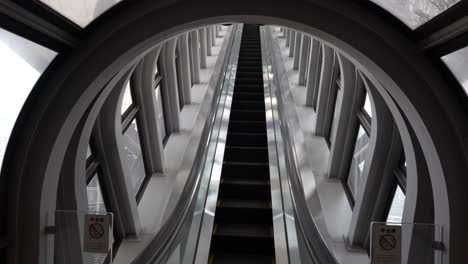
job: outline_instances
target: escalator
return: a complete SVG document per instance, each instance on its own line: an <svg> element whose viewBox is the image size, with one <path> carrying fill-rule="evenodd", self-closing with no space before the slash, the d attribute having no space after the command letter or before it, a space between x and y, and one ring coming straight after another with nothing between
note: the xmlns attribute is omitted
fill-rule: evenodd
<svg viewBox="0 0 468 264"><path fill-rule="evenodd" d="M275 263L275 257L269 169L266 127L260 32L258 25L245 24L243 28L237 71L235 82L225 150L211 243L209 263Z"/></svg>

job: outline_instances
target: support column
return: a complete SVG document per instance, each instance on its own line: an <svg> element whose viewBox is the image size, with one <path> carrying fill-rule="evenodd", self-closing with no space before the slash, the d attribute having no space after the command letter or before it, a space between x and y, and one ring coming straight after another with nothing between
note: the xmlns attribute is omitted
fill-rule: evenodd
<svg viewBox="0 0 468 264"><path fill-rule="evenodd" d="M134 69L131 69L116 85L118 88L113 89L102 107L93 129L93 138L95 139L96 151L96 158L101 161L100 166L103 181L102 184L109 198L109 202L114 214L114 227L121 238L130 237L137 237L141 231L141 226L137 204L135 196L135 192L127 163L126 156L122 149L123 141L120 107L126 83Z"/></svg>
<svg viewBox="0 0 468 264"><path fill-rule="evenodd" d="M218 24L215 25L216 34L216 38L220 38L220 25Z"/></svg>
<svg viewBox="0 0 468 264"><path fill-rule="evenodd" d="M216 46L216 26L212 26L214 25L210 26L211 32L212 32L211 35L211 42L212 40L211 44L212 46Z"/></svg>
<svg viewBox="0 0 468 264"><path fill-rule="evenodd" d="M206 29L204 28L200 28L199 30L198 28L199 37L199 41L200 59L200 68L204 69L206 66L207 47L206 42Z"/></svg>
<svg viewBox="0 0 468 264"><path fill-rule="evenodd" d="M290 42L291 30L288 28L286 28L285 31L286 31L285 36L285 46L288 47L289 47Z"/></svg>
<svg viewBox="0 0 468 264"><path fill-rule="evenodd" d="M166 114L169 118L166 119L166 129L170 131L171 133L174 132L178 133L180 130L180 112L177 77L176 71L175 58L175 51L177 42L177 38L173 38L165 43L161 52L162 60L163 67L161 72L163 77L161 91L163 100L164 108L167 112Z"/></svg>
<svg viewBox="0 0 468 264"><path fill-rule="evenodd" d="M336 95L336 89L333 87L334 81L335 53L333 49L327 46L322 44L322 68L320 77L320 81L318 95L318 99L316 111L316 120L315 135L323 137L328 139L330 134L332 118L333 114L332 109L333 111Z"/></svg>
<svg viewBox="0 0 468 264"><path fill-rule="evenodd" d="M307 89L306 94L306 106L316 108L317 106L318 94L320 79L322 63L321 48L321 44L317 39L312 39L309 57L309 61L308 74L306 88Z"/></svg>
<svg viewBox="0 0 468 264"><path fill-rule="evenodd" d="M191 102L191 76L190 67L189 52L188 33L180 34L179 41L180 56L181 78L182 89L184 92L184 104L190 104Z"/></svg>
<svg viewBox="0 0 468 264"><path fill-rule="evenodd" d="M200 82L200 56L199 41L199 37L198 32L199 31L195 30L190 32L191 41L190 46L191 50L192 62L191 68L192 70L192 74L191 76L194 84L199 84Z"/></svg>
<svg viewBox="0 0 468 264"><path fill-rule="evenodd" d="M209 26L205 28L206 34L206 40L207 56L211 56L212 54L212 28Z"/></svg>
<svg viewBox="0 0 468 264"><path fill-rule="evenodd" d="M296 32L296 31L291 30L290 36L289 47L290 48L289 51L289 57L293 57L295 48Z"/></svg>
<svg viewBox="0 0 468 264"><path fill-rule="evenodd" d="M341 65L341 81L343 96L346 99L342 101L337 120L335 137L334 142L330 148L330 152L327 173L328 178L344 180L347 177L349 168L351 164L356 137L353 131L357 131L359 125L358 114L363 103L364 85L353 63L348 60L343 56L339 56L339 60Z"/></svg>
<svg viewBox="0 0 468 264"><path fill-rule="evenodd" d="M394 121L391 113L384 100L370 82L367 82L367 90L372 102L372 112L371 133L369 143L367 149L367 156L361 176L362 181L360 183L356 194L352 217L346 241L352 247L363 248L367 247L370 231L370 225L372 221L382 221L384 206L380 207L376 205L384 205L388 203L390 193L393 188L395 180L394 170L399 164L402 151L402 145L398 129Z"/></svg>
<svg viewBox="0 0 468 264"><path fill-rule="evenodd" d="M135 86L134 93L136 103L140 106L139 117L142 125L139 128L141 135L141 145L146 147L142 147L144 160L148 174L159 173L164 172L164 154L163 139L158 128L161 125L155 117L155 113L157 113L155 92L154 73L155 63L161 51L162 45L158 45L155 50L145 56L135 69L133 76Z"/></svg>
<svg viewBox="0 0 468 264"><path fill-rule="evenodd" d="M301 85L305 85L306 76L310 49L311 37L304 34L302 37L302 43L300 55L299 70L298 84Z"/></svg>
<svg viewBox="0 0 468 264"><path fill-rule="evenodd" d="M293 69L298 70L299 66L300 55L301 51L302 43L302 33L298 32L296 32L295 41L294 51L293 58Z"/></svg>
<svg viewBox="0 0 468 264"><path fill-rule="evenodd" d="M77 156L77 151L72 151L78 148L82 131L86 121L87 115L84 115L73 135L69 148L71 151L66 152L57 188L56 210L65 210L65 212L53 212L55 217L56 234L54 236L54 253L55 262L60 263L81 264L93 260L82 252L81 241L84 225L82 215L73 211L79 212L88 211L86 177L86 159L84 155ZM54 262L50 259L49 262ZM83 166L76 166L79 164Z"/></svg>

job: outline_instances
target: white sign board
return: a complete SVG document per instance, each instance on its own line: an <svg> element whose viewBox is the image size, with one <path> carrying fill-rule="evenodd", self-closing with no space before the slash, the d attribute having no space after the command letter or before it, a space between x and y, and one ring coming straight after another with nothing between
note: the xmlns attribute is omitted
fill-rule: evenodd
<svg viewBox="0 0 468 264"><path fill-rule="evenodd" d="M390 225L383 223L372 223L371 248L371 264L401 264L401 241L402 227L398 225Z"/></svg>
<svg viewBox="0 0 468 264"><path fill-rule="evenodd" d="M85 214L84 229L84 235L83 244L84 252L97 253L108 253L111 245L110 243L111 239L111 215L101 214Z"/></svg>

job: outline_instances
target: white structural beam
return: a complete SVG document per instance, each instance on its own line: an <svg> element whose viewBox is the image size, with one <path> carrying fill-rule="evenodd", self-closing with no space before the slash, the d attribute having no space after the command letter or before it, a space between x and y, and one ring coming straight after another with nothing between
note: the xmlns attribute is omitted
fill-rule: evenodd
<svg viewBox="0 0 468 264"><path fill-rule="evenodd" d="M303 34L302 38L302 42L300 52L299 71L298 84L301 85L305 85L305 79L306 81L308 62L310 49L311 37L304 34Z"/></svg>
<svg viewBox="0 0 468 264"><path fill-rule="evenodd" d="M199 34L197 30L195 30L190 32L190 38L191 58L192 63L191 65L192 75L192 80L194 84L196 84L200 83L200 59L199 38Z"/></svg>
<svg viewBox="0 0 468 264"><path fill-rule="evenodd" d="M291 30L290 36L289 39L289 57L293 57L294 53L295 45L296 35L296 31Z"/></svg>
<svg viewBox="0 0 468 264"><path fill-rule="evenodd" d="M199 30L198 28L199 37L199 41L200 59L200 67L203 69L205 69L207 65L207 53L206 32L206 28L200 28Z"/></svg>
<svg viewBox="0 0 468 264"><path fill-rule="evenodd" d="M301 45L302 39L302 33L298 32L296 32L295 38L295 42L293 56L293 68L294 70L298 70L299 66L300 55L301 51L302 43Z"/></svg>
<svg viewBox="0 0 468 264"><path fill-rule="evenodd" d="M336 89L333 89L335 60L335 51L330 47L326 45L322 44L322 67L320 78L319 88L318 93L318 99L316 111L317 116L316 123L315 132L317 136L321 136L328 139L330 134L334 105L334 100L336 96Z"/></svg>
<svg viewBox="0 0 468 264"><path fill-rule="evenodd" d="M178 85L175 61L175 51L177 42L177 38L173 38L165 43L161 52L161 61L163 65L161 72L164 77L162 80L162 93L164 109L167 111L166 116L166 129L172 132L180 132L180 111L178 89Z"/></svg>
<svg viewBox="0 0 468 264"><path fill-rule="evenodd" d="M190 61L189 57L190 55L189 51L188 34L190 33L182 33L179 38L180 72L182 74L178 77L182 79L179 82L182 86L180 90L183 90L184 97L183 98L184 104L191 104L191 78Z"/></svg>
<svg viewBox="0 0 468 264"><path fill-rule="evenodd" d="M212 28L209 26L205 28L206 34L206 42L207 56L211 56L212 54Z"/></svg>
<svg viewBox="0 0 468 264"><path fill-rule="evenodd" d="M315 109L317 105L317 101L319 86L321 70L322 65L321 60L321 44L317 39L312 39L311 44L309 58L308 74L306 86L307 91L306 92L306 106L312 107Z"/></svg>

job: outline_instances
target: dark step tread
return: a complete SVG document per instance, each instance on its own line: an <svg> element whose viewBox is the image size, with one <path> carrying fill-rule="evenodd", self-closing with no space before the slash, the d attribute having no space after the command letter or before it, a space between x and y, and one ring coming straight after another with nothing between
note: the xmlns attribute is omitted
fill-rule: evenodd
<svg viewBox="0 0 468 264"><path fill-rule="evenodd" d="M268 202L264 200L249 200L229 199L220 199L217 204L217 208L222 208L235 209L233 208L242 209L246 209L246 208L250 209L267 210L271 210L271 203Z"/></svg>
<svg viewBox="0 0 468 264"><path fill-rule="evenodd" d="M209 264L271 264L275 263L275 261L274 256L269 255L253 254L238 254L216 253L210 257L210 259Z"/></svg>
<svg viewBox="0 0 468 264"><path fill-rule="evenodd" d="M272 226L261 224L248 224L226 223L221 224L217 224L214 228L213 235L218 236L241 237L256 237L273 238L273 233Z"/></svg>

